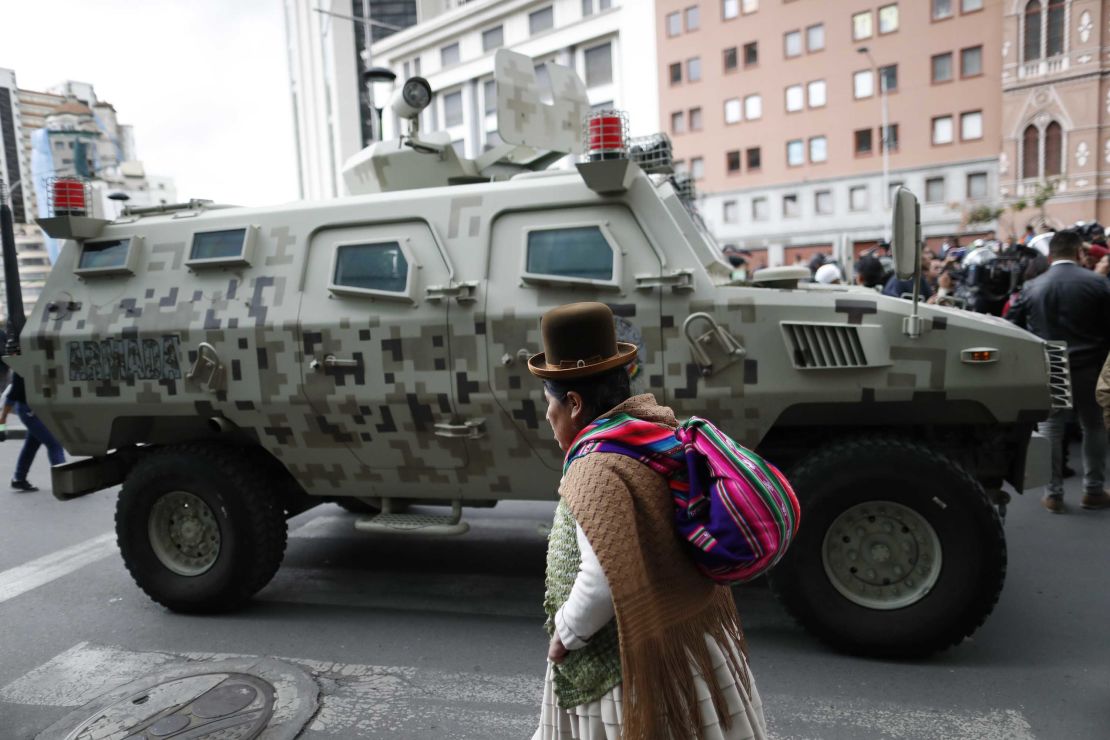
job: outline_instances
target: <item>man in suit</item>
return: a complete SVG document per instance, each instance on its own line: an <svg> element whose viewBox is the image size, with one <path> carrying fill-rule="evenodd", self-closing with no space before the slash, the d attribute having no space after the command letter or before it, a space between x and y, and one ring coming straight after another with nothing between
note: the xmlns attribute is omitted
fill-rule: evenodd
<svg viewBox="0 0 1110 740"><path fill-rule="evenodd" d="M1044 339L1066 341L1070 366L1074 412L1078 417L1083 434L1084 490L1081 506L1086 509L1110 508L1110 495L1104 490L1107 432L1102 423L1101 410L1095 399L1095 386L1101 369L1110 349L1110 280L1079 265L1083 239L1075 230L1056 231L1049 244L1050 267L1045 273L1026 283L1012 305L1006 318ZM1052 478L1042 504L1050 513L1064 512L1062 476L1064 433L1070 411L1056 410L1039 427L1052 445Z"/></svg>

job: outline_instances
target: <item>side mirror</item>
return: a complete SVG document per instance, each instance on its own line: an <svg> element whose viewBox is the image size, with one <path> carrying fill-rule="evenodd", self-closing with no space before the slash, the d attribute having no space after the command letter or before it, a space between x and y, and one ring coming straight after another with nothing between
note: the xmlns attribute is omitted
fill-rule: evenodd
<svg viewBox="0 0 1110 740"><path fill-rule="evenodd" d="M897 275L901 279L911 279L920 265L921 235L920 208L918 201L911 191L903 187L899 187L894 199L892 237L892 250Z"/></svg>

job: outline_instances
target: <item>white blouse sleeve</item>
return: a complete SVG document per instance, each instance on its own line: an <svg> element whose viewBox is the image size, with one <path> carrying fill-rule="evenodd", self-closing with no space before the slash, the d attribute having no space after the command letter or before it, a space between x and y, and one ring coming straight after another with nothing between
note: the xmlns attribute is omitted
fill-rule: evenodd
<svg viewBox="0 0 1110 740"><path fill-rule="evenodd" d="M581 557L580 569L568 598L555 616L555 627L562 643L569 651L585 647L592 636L614 617L614 609L610 587L595 553L581 527L576 525L576 535Z"/></svg>

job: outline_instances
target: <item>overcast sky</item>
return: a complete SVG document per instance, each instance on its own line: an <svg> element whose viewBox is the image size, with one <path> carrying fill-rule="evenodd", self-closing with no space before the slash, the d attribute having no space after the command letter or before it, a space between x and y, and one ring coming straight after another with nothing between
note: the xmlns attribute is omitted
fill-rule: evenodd
<svg viewBox="0 0 1110 740"><path fill-rule="evenodd" d="M136 150L149 172L174 177L179 199L207 198L226 203L260 205L284 202L297 198L295 153L282 0L0 0L0 66L14 69L19 87L40 90L67 79L93 83L98 98L114 105L121 123L134 125Z"/></svg>

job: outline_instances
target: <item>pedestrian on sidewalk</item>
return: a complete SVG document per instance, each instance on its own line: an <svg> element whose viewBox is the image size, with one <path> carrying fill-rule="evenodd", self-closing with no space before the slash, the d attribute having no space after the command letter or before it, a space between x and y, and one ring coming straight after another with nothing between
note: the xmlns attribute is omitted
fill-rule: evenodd
<svg viewBox="0 0 1110 740"><path fill-rule="evenodd" d="M674 531L674 506L667 480L646 465L623 454L597 452L576 458L565 470L548 546L545 596L546 626L550 639L539 727L532 740L684 740L695 737L719 740L761 739L768 736L761 702L747 663L746 647L731 591L700 574ZM550 310L541 321L544 352L529 358L529 371L543 379L548 406L546 417L563 452L597 418L620 413L675 429L678 425L673 412L648 393L632 397L625 365L637 357L636 345L616 342L612 311L602 303L575 303Z"/></svg>
<svg viewBox="0 0 1110 740"><path fill-rule="evenodd" d="M1083 486L1082 508L1101 509L1110 507L1110 495L1104 490L1106 457L1108 442L1101 411L1095 396L1096 382L1110 349L1110 280L1079 265L1083 238L1074 229L1055 232L1049 243L1049 269L1043 274L1025 283L1007 315L1009 320L1044 339L1067 341L1074 410L1052 410L1039 429L1049 440L1052 450L1051 480L1041 504L1052 513L1062 513L1065 509L1063 498L1063 455L1066 423L1074 412L1082 428Z"/></svg>
<svg viewBox="0 0 1110 740"><path fill-rule="evenodd" d="M34 413L27 404L23 379L19 374L13 372L0 415L0 428L5 427L7 419L13 408L26 429L26 437L19 455L11 484L12 489L27 492L39 490L27 480L27 475L40 446L45 445L51 466L65 463L65 454L61 445L38 417Z"/></svg>

